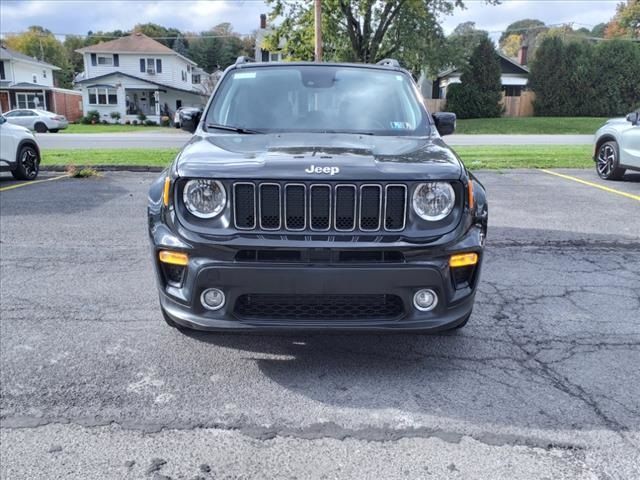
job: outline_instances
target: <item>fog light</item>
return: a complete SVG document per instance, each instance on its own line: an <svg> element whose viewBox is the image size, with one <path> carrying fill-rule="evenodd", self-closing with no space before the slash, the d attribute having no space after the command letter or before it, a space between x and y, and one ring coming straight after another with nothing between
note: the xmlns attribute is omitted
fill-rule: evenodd
<svg viewBox="0 0 640 480"><path fill-rule="evenodd" d="M438 300L437 294L434 290L430 289L421 289L415 293L414 298L414 304L415 308L421 311L425 312L433 310L437 306Z"/></svg>
<svg viewBox="0 0 640 480"><path fill-rule="evenodd" d="M218 310L224 306L225 301L225 297L224 293L220 290L215 288L211 288L206 290L202 292L201 297L201 302L204 307L209 310L213 311Z"/></svg>

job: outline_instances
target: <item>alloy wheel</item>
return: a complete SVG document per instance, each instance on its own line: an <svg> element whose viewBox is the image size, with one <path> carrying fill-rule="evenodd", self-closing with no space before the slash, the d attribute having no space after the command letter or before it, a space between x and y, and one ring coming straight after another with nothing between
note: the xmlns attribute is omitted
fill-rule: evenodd
<svg viewBox="0 0 640 480"><path fill-rule="evenodd" d="M615 150L611 144L605 144L600 148L597 159L597 166L598 172L601 176L605 177L609 176L615 167L616 154Z"/></svg>
<svg viewBox="0 0 640 480"><path fill-rule="evenodd" d="M38 161L36 153L30 148L26 148L23 152L20 160L26 177L30 179L34 178L38 172Z"/></svg>

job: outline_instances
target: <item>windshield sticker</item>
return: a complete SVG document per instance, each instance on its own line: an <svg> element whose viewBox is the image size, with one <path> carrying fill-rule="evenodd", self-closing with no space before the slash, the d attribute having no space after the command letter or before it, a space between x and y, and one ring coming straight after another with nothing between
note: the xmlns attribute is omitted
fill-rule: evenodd
<svg viewBox="0 0 640 480"><path fill-rule="evenodd" d="M234 75L235 80L236 79L256 78L256 72L239 72Z"/></svg>
<svg viewBox="0 0 640 480"><path fill-rule="evenodd" d="M390 122L391 124L391 129L410 129L410 126L408 122L396 121Z"/></svg>

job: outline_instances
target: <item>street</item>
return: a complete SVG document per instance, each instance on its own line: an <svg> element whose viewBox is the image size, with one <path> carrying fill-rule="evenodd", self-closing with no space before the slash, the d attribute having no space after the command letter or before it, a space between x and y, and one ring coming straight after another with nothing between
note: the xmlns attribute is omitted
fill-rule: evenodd
<svg viewBox="0 0 640 480"><path fill-rule="evenodd" d="M128 148L181 148L189 139L192 135L183 131L168 128L158 132L108 133L91 134L87 133L76 134L56 133L37 134L38 142L43 150L52 149L105 149ZM591 144L593 140L593 135L452 135L446 137L446 142L451 145L582 145Z"/></svg>
<svg viewBox="0 0 640 480"><path fill-rule="evenodd" d="M475 310L467 327L457 333L428 336L341 335L280 337L182 333L165 325L160 314L149 252L145 212L148 186L155 174L114 172L87 179L62 179L2 190L17 183L5 175L0 179L0 230L2 293L0 328L2 479L103 478L274 478L631 479L640 477L640 221L640 174L631 174L622 182L603 182L590 170L561 170L562 178L537 169L476 173L489 192L490 213L487 249ZM55 148L47 141L69 135L39 135L43 148Z"/></svg>

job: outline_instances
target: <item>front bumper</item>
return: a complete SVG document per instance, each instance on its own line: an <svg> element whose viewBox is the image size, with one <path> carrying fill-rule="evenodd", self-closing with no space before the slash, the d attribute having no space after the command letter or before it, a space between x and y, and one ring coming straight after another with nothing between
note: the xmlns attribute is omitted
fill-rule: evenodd
<svg viewBox="0 0 640 480"><path fill-rule="evenodd" d="M384 249L402 253L403 261L384 263L353 262L349 263L317 261L310 263L307 256L303 262L245 261L230 260L244 247L237 242L233 245L187 246L171 235L168 229L163 232L156 230L151 240L158 280L161 306L167 315L177 324L200 330L293 332L304 331L322 331L433 332L452 328L464 321L471 313L482 260L482 242L481 227L472 227L464 236L453 244L432 249L407 245L379 244L356 247L351 243L321 242L310 247L309 242L279 241L279 248L296 248L316 251L345 249L360 250L369 248ZM247 318L238 314L237 305L238 299L247 295L285 295L292 298L307 295L337 295L344 296L376 295L395 296L401 299L402 313L392 318L270 318L267 312L264 316ZM182 284L178 287L168 284L158 261L158 250L177 249L189 254L189 263L185 270ZM449 255L462 252L477 252L480 258L467 285L457 289L448 264ZM413 306L413 298L416 291L423 288L432 288L438 295L438 304L434 310L422 313ZM226 303L219 311L206 310L200 303L200 295L206 288L219 288L225 293Z"/></svg>

